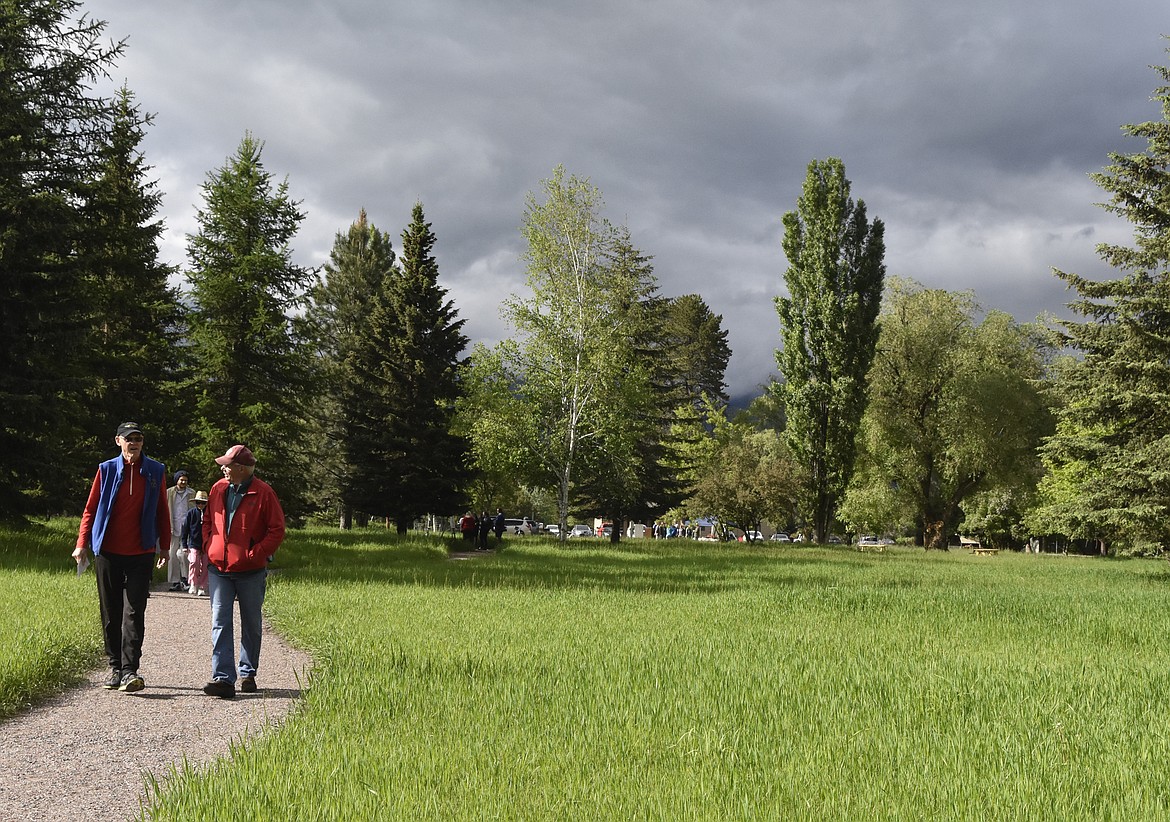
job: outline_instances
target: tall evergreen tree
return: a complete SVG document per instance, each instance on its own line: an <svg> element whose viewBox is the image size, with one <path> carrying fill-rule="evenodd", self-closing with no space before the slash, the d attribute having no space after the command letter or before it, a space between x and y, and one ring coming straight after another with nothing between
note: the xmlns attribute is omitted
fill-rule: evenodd
<svg viewBox="0 0 1170 822"><path fill-rule="evenodd" d="M307 314L313 339L318 347L318 359L323 389L321 400L310 410L314 427L320 432L311 466L314 487L319 490L323 506L339 511L341 528L350 528L355 511L345 500L360 481L361 467L350 459L335 459L337 453L348 453L346 413L350 410L341 399L350 382L364 383L367 377L354 371L358 349L369 334L369 316L372 302L395 272L395 256L390 235L370 223L364 209L345 233L338 232L322 277L314 289Z"/></svg>
<svg viewBox="0 0 1170 822"><path fill-rule="evenodd" d="M673 386L682 392L684 401L689 401L700 414L705 408L704 396L721 406L728 404L725 379L726 368L731 356L731 350L727 341L727 330L722 327L722 316L714 314L700 295L690 293L665 302L657 316L661 321L662 344L667 360L666 366Z"/></svg>
<svg viewBox="0 0 1170 822"><path fill-rule="evenodd" d="M6 0L0 3L0 518L18 517L36 511L57 511L80 502L82 466L92 464L92 453L80 464L74 446L81 436L82 403L91 385L85 370L84 344L89 301L83 261L78 254L88 243L88 224L82 208L95 174L96 149L109 128L111 104L91 90L96 79L105 74L122 50L121 44L106 46L100 42L106 23L79 15L80 3L73 0Z"/></svg>
<svg viewBox="0 0 1170 822"><path fill-rule="evenodd" d="M776 298L783 346L776 355L783 382L777 383L787 416L786 438L795 457L808 471L809 485L805 508L817 541L825 540L853 471L856 436L865 405L867 373L873 358L877 339L877 319L884 281L884 226L880 220L868 221L864 201L853 201L843 163L837 158L811 162L796 211L785 213L783 247L789 265L784 276L789 296Z"/></svg>
<svg viewBox="0 0 1170 822"><path fill-rule="evenodd" d="M402 236L401 269L391 270L371 297L361 333L345 359L342 394L344 450L352 469L343 490L343 500L353 508L394 520L401 534L423 513L451 513L463 503L466 446L462 437L452 432L456 401L460 395L458 375L467 341L451 300L438 282L438 266L432 253L435 237L419 203L414 204L412 220Z"/></svg>
<svg viewBox="0 0 1170 822"><path fill-rule="evenodd" d="M1057 433L1044 447L1050 471L1065 477L1065 466L1090 465L1092 470L1062 492L1063 520L1084 531L1082 535L1170 549L1170 417L1170 68L1156 67L1163 83L1153 95L1161 107L1162 120L1126 125L1125 134L1147 141L1144 151L1128 154L1110 153L1110 165L1092 178L1111 198L1104 208L1132 223L1134 245L1100 244L1098 254L1107 264L1125 274L1113 280L1097 281L1062 271L1055 271L1080 297L1069 306L1086 320L1065 322L1066 343L1083 354L1081 364L1066 371L1062 392L1074 399L1061 409Z"/></svg>
<svg viewBox="0 0 1170 822"><path fill-rule="evenodd" d="M167 282L175 269L159 261L159 239L165 226L156 217L162 201L155 182L146 178L150 169L139 150L149 118L141 115L128 89L122 88L116 97L112 128L97 150L99 165L86 210L91 238L82 254L89 280L92 339L83 348L92 357L88 369L93 378L86 429L89 435L88 454L109 445L111 426L124 419L140 420L150 428L152 451L174 455L187 449L190 417L178 400L176 386L187 355L187 348L179 346L181 313L176 290Z"/></svg>
<svg viewBox="0 0 1170 822"><path fill-rule="evenodd" d="M310 345L295 321L312 280L312 273L292 262L290 243L305 216L289 195L287 179L276 185L262 163L262 144L247 133L236 151L222 167L209 174L202 188L205 204L197 214L198 232L188 237L189 279L191 286L190 336L195 360L193 390L197 398L198 466L208 466L204 481L216 478L212 460L234 442L244 443L256 453L263 474L280 496L287 514L295 519L309 508L306 478L306 406L316 391Z"/></svg>

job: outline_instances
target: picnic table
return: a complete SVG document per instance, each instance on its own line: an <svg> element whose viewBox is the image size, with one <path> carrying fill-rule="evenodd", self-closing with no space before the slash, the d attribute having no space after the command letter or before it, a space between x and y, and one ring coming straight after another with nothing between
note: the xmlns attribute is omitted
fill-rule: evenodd
<svg viewBox="0 0 1170 822"><path fill-rule="evenodd" d="M998 554L999 549L992 547L984 547L978 538L959 536L961 547L967 548L975 555L992 556Z"/></svg>

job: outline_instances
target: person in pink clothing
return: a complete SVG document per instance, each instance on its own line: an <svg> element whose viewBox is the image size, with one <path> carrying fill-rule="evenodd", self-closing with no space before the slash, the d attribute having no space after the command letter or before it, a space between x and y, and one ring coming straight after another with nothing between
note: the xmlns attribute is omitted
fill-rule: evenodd
<svg viewBox="0 0 1170 822"><path fill-rule="evenodd" d="M208 565L206 552L203 545L203 533L202 528L203 514L208 498L206 492L198 491L192 499L192 506L188 511L181 530L181 547L188 552L189 563L188 580L190 593L199 596L208 596Z"/></svg>

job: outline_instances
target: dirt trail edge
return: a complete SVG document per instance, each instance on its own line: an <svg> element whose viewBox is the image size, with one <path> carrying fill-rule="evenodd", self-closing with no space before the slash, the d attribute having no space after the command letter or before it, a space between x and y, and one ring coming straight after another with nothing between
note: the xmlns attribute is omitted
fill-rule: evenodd
<svg viewBox="0 0 1170 822"><path fill-rule="evenodd" d="M130 694L100 688L108 673L106 667L92 672L85 683L61 692L35 707L0 724L0 820L112 820L136 818L146 793L146 772L163 782L172 764L180 767L184 758L196 768L228 753L230 742L259 733L267 724L279 722L291 709L305 684L312 660L287 644L265 622L257 694L239 694L231 701L206 696L201 689L210 676L210 606L208 598L159 590L156 584L148 603L141 674L147 683L144 691Z"/></svg>

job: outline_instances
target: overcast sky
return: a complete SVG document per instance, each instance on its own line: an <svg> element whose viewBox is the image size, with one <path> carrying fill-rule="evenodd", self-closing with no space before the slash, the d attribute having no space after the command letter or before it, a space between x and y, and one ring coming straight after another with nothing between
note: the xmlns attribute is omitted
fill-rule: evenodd
<svg viewBox="0 0 1170 822"><path fill-rule="evenodd" d="M417 199L434 227L440 274L473 341L493 342L509 332L498 316L498 301L525 288L520 231L525 199L560 164L602 190L607 218L630 228L635 245L652 257L662 295L698 293L723 320L733 352L727 376L732 395L752 392L772 374L779 333L773 297L783 291L782 214L794 208L810 160L841 157L855 197L886 224L887 272L933 287L973 291L984 309L1005 309L1024 322L1044 311L1063 314L1070 296L1051 273L1053 267L1098 277L1107 273L1094 252L1098 242L1130 242L1130 228L1094 205L1105 197L1087 176L1106 165L1109 151L1133 152L1145 147L1121 133L1121 125L1162 117L1151 96L1161 79L1149 66L1168 64L1170 9L1164 0L987 0L971 3L926 0L429 0L425 2L262 0L89 0L83 7L128 47L112 78L130 86L143 110L157 115L143 146L164 195L165 260L183 267L206 175L233 154L246 130L265 142L264 163L308 213L294 244L297 262L318 267L361 209L397 241Z"/></svg>

